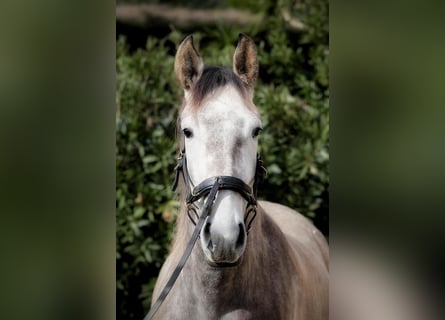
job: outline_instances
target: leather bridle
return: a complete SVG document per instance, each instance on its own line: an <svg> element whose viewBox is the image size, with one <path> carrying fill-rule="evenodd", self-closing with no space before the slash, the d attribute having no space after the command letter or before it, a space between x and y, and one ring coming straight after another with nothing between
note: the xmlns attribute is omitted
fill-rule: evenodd
<svg viewBox="0 0 445 320"><path fill-rule="evenodd" d="M256 168L252 188L240 179L232 176L217 176L206 179L196 186L194 186L187 169L187 160L185 154L185 150L182 150L179 155L177 164L175 168L175 179L173 185L173 190L176 190L179 180L180 175L182 175L186 188L187 195L185 200L187 205L187 214L194 225L196 225L195 219L199 219L198 209L199 209L195 202L208 195L214 184L218 181L218 190L230 190L239 193L247 202L245 218L245 222L247 233L250 231L251 225L256 215L257 195L257 188L264 178L266 173L261 157L257 153ZM209 219L214 218L211 215Z"/></svg>
<svg viewBox="0 0 445 320"><path fill-rule="evenodd" d="M151 308L143 320L151 320L167 296L183 268L198 238L202 228L207 218L209 223L213 217L210 213L217 196L219 190L230 190L239 193L247 202L245 218L246 232L249 232L253 221L256 216L257 206L257 189L266 175L266 170L263 165L261 157L257 153L256 167L254 179L252 188L240 179L232 176L221 176L211 177L194 186L188 172L185 153L183 149L179 155L177 164L175 168L175 178L173 184L173 190L177 189L180 175L182 175L186 188L187 193L186 197L187 213L192 222L195 226L193 233L179 262L156 301ZM204 197L208 196L200 215L198 213L199 208L195 202Z"/></svg>

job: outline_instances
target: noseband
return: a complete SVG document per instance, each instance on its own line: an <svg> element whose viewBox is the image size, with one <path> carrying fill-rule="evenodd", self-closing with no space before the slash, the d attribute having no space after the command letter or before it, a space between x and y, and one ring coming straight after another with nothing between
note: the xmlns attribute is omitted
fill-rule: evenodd
<svg viewBox="0 0 445 320"><path fill-rule="evenodd" d="M252 189L240 179L230 176L218 176L209 178L203 181L195 187L194 186L188 173L185 154L185 150L183 150L178 157L178 162L175 168L175 177L172 190L176 190L181 173L187 189L186 203L188 215L195 226L193 233L179 262L156 301L151 308L149 312L143 320L151 320L158 310L170 291L178 277L190 255L196 241L207 218L210 220L214 217L210 213L217 196L219 190L231 190L240 194L247 202L245 220L247 227L247 233L249 232L252 222L256 215L256 207L257 203L256 198L258 185L261 183L266 174L263 162L257 153L256 170ZM200 199L208 196L200 215L198 213L199 209L195 202ZM194 220L192 213L197 220Z"/></svg>
<svg viewBox="0 0 445 320"><path fill-rule="evenodd" d="M197 225L195 220L199 219L199 209L195 202L200 199L206 197L210 192L213 186L217 183L217 190L230 190L238 193L247 201L245 219L247 233L250 231L251 225L256 215L256 208L257 202L256 198L258 185L262 182L266 174L261 157L257 153L256 167L253 188L252 188L240 179L232 176L217 176L206 179L196 186L194 186L187 169L187 162L185 154L185 149L179 154L177 165L175 168L175 179L173 185L173 190L176 190L181 173L185 183L187 194L186 198L187 210L187 214L194 225ZM208 220L212 220L213 216L210 216Z"/></svg>

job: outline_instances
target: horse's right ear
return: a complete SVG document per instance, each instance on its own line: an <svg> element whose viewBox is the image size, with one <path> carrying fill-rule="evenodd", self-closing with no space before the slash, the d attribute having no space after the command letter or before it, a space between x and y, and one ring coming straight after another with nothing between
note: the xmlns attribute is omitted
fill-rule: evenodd
<svg viewBox="0 0 445 320"><path fill-rule="evenodd" d="M244 34L240 33L238 42L233 58L233 70L241 79L247 86L253 89L255 85L256 81L258 77L258 71L259 67L258 62L257 49L255 44L253 40Z"/></svg>
<svg viewBox="0 0 445 320"><path fill-rule="evenodd" d="M200 77L202 73L203 69L203 60L194 46L193 41L192 35L189 35L181 42L176 53L174 66L175 74L184 90L188 90L192 88L192 87Z"/></svg>

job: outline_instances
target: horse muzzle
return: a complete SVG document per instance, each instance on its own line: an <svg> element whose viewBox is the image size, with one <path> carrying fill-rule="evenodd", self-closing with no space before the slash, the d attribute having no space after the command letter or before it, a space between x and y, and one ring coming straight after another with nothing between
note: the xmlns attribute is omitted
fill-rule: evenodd
<svg viewBox="0 0 445 320"><path fill-rule="evenodd" d="M247 235L244 223L233 224L229 229L222 232L216 228L213 228L210 219L208 219L201 233L201 240L202 248L206 257L207 263L212 266L217 267L233 266L238 264L246 248Z"/></svg>

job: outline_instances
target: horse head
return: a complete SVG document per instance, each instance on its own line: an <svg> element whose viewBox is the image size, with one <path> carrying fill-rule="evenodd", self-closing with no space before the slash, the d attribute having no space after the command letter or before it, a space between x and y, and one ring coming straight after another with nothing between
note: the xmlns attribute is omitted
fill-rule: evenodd
<svg viewBox="0 0 445 320"><path fill-rule="evenodd" d="M256 46L250 38L241 33L233 58L233 68L223 67L205 67L202 59L194 45L192 36L186 37L179 46L175 59L175 73L184 91L184 99L180 114L179 124L181 132L181 148L186 155L185 170L187 177L185 182L192 195L194 187L213 177L231 177L240 187L228 188L221 187L200 235L200 243L207 261L211 265L223 266L238 264L245 250L247 241L247 216L254 201L249 201L248 192L253 193L257 168L257 153L258 135L262 127L258 111L252 100L254 87L258 74L258 62ZM199 212L205 204L207 194L190 203L190 209Z"/></svg>

